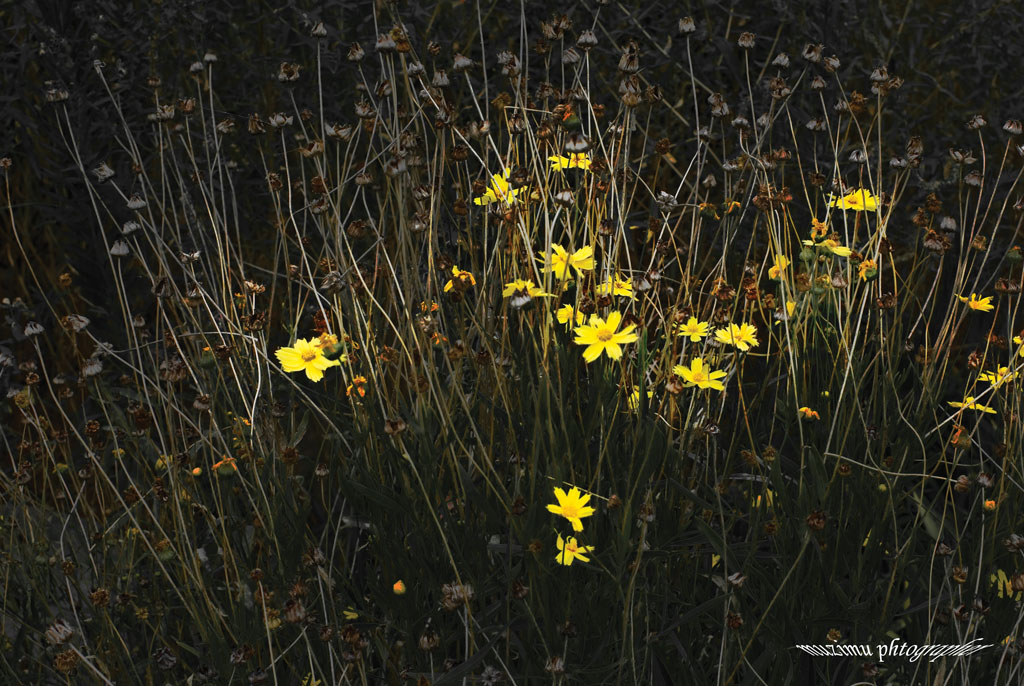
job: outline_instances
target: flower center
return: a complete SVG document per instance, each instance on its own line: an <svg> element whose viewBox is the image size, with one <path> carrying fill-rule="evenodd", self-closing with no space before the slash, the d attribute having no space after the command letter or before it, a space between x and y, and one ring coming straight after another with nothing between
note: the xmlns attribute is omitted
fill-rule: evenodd
<svg viewBox="0 0 1024 686"><path fill-rule="evenodd" d="M596 336L600 341L605 342L612 340L614 334L612 330L606 328L604 329L600 329L596 332Z"/></svg>
<svg viewBox="0 0 1024 686"><path fill-rule="evenodd" d="M575 553L579 550L577 544L573 543L568 543L565 547L567 551L571 553Z"/></svg>
<svg viewBox="0 0 1024 686"><path fill-rule="evenodd" d="M318 351L314 350L307 350L301 354L301 357L304 362L310 362L317 358Z"/></svg>

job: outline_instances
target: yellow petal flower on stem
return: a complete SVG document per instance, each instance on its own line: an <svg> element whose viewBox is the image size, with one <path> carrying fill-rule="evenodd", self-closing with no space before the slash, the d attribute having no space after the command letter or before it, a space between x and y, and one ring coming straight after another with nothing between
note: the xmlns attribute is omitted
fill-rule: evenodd
<svg viewBox="0 0 1024 686"><path fill-rule="evenodd" d="M640 403L640 392L638 388L634 388L627 398L627 402L628 410L634 412L639 411ZM653 391L649 390L645 393L649 402L653 397Z"/></svg>
<svg viewBox="0 0 1024 686"><path fill-rule="evenodd" d="M472 273L466 270L460 270L457 266L453 266L451 271L453 278L447 282L443 289L444 292L448 292L454 289L464 290L471 286L475 286L476 282Z"/></svg>
<svg viewBox="0 0 1024 686"><path fill-rule="evenodd" d="M709 322L701 322L695 317L691 316L685 324L681 324L676 327L676 335L682 337L689 337L691 342L698 342L709 335Z"/></svg>
<svg viewBox="0 0 1024 686"><path fill-rule="evenodd" d="M798 408L798 412L802 418L807 419L820 419L819 413L811 408L805 406Z"/></svg>
<svg viewBox="0 0 1024 686"><path fill-rule="evenodd" d="M1014 379L1020 374L1011 370L1005 366L1000 366L993 372L984 372L979 375L979 380L991 383L994 387L998 387L1005 383Z"/></svg>
<svg viewBox="0 0 1024 686"><path fill-rule="evenodd" d="M715 335L716 340L721 343L731 345L742 351L746 351L751 347L756 347L760 344L756 337L756 327L750 324L744 323L740 325L730 324L729 326L716 330Z"/></svg>
<svg viewBox="0 0 1024 686"><path fill-rule="evenodd" d="M830 206L843 210L864 211L874 211L878 209L879 202L879 198L866 189L857 189L840 198L830 198Z"/></svg>
<svg viewBox="0 0 1024 686"><path fill-rule="evenodd" d="M630 279L624 278L619 273L612 277L610 276L607 280L596 287L596 293L599 295L619 295L635 299L633 291L633 286Z"/></svg>
<svg viewBox="0 0 1024 686"><path fill-rule="evenodd" d="M576 168L589 171L591 166L592 162L586 152L579 153L571 153L569 157L561 156L551 156L547 158L551 163L552 170L557 171L563 171L568 168Z"/></svg>
<svg viewBox="0 0 1024 686"><path fill-rule="evenodd" d="M957 408L970 409L986 413L996 414L997 412L994 408L978 403L973 396L966 396L962 402L950 401L947 403L952 407Z"/></svg>
<svg viewBox="0 0 1024 686"><path fill-rule="evenodd" d="M559 308L556 312L557 321L562 324L568 326L578 326L583 324L586 320L586 315L574 309L573 306L566 304Z"/></svg>
<svg viewBox="0 0 1024 686"><path fill-rule="evenodd" d="M572 564L577 559L583 562L588 562L590 561L586 554L594 550L594 546L583 546L578 544L576 538L570 537L564 540L559 533L556 543L557 549L560 551L556 557L556 561L563 565L568 566Z"/></svg>
<svg viewBox="0 0 1024 686"><path fill-rule="evenodd" d="M673 369L673 373L682 378L686 387L693 387L723 391L724 387L720 379L727 376L726 372L719 370L714 370L704 366L704 360L700 358L694 358L689 367L682 365L676 365Z"/></svg>
<svg viewBox="0 0 1024 686"><path fill-rule="evenodd" d="M574 343L588 346L584 351L583 356L587 363L593 362L603 353L615 360L622 358L622 344L635 342L640 337L634 331L635 325L631 324L625 327L620 331L618 327L621 322L621 313L614 311L609 314L606 321L595 315L591 315L589 323L575 328L576 337Z"/></svg>
<svg viewBox="0 0 1024 686"><path fill-rule="evenodd" d="M991 302L992 296L980 297L975 293L971 293L969 298L961 295L957 295L957 298L964 303L972 310L986 312L992 311L994 307Z"/></svg>
<svg viewBox="0 0 1024 686"><path fill-rule="evenodd" d="M595 265L593 251L588 245L570 254L562 246L552 244L552 253L546 254L540 251L538 259L544 262L543 271L554 273L560 280L566 280L570 278L570 269L575 270L578 276L582 277L584 271L593 270Z"/></svg>
<svg viewBox="0 0 1024 686"><path fill-rule="evenodd" d="M1015 600L1019 600L1021 596L1021 591L1014 592L1013 583L1005 571L1001 569L997 569L996 573L990 574L990 584L995 585L997 589L997 594L999 598L1003 598Z"/></svg>
<svg viewBox="0 0 1024 686"><path fill-rule="evenodd" d="M572 524L573 530L578 532L583 530L581 519L593 515L597 510L587 505L591 496L587 494L582 494L580 490L574 486L567 492L558 487L554 487L554 494L558 502L557 506L549 503L546 507L548 511L566 518Z"/></svg>
<svg viewBox="0 0 1024 686"><path fill-rule="evenodd" d="M331 367L340 366L340 360L330 360L325 357L322 349L316 340L297 339L293 347L283 347L275 351L275 355L281 364L284 371L290 373L304 371L309 379L316 382L323 378L323 371Z"/></svg>
<svg viewBox="0 0 1024 686"><path fill-rule="evenodd" d="M481 205L485 205L500 201L509 206L515 202L520 189L512 189L508 181L512 168L506 167L502 174L493 174L490 185L482 196L473 199L474 204Z"/></svg>
<svg viewBox="0 0 1024 686"><path fill-rule="evenodd" d="M784 256L780 255L775 258L773 266L769 268L768 276L772 279L777 279L781 274L790 264L790 260Z"/></svg>

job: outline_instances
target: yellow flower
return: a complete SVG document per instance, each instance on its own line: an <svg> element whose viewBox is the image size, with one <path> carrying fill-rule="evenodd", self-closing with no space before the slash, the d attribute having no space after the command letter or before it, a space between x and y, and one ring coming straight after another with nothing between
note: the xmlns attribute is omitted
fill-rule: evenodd
<svg viewBox="0 0 1024 686"><path fill-rule="evenodd" d="M580 490L574 486L566 493L562 488L554 487L554 494L558 502L557 506L549 503L546 507L549 512L565 517L572 525L574 531L578 532L583 530L581 519L593 515L596 510L592 507L586 505L590 499L590 494L582 494Z"/></svg>
<svg viewBox="0 0 1024 686"><path fill-rule="evenodd" d="M1002 569L997 569L996 573L990 575L990 583L997 587L998 597L1010 599L1019 600L1022 592L1014 592L1012 582L1007 575Z"/></svg>
<svg viewBox="0 0 1024 686"><path fill-rule="evenodd" d="M598 295L614 295L625 296L634 299L633 287L630 279L623 278L619 273L613 277L609 277L604 283L600 284L595 288Z"/></svg>
<svg viewBox="0 0 1024 686"><path fill-rule="evenodd" d="M473 199L474 204L481 205L485 205L500 201L507 205L513 204L520 189L512 189L508 181L509 176L512 168L506 167L501 175L497 174L492 175L491 184L483 195Z"/></svg>
<svg viewBox="0 0 1024 686"><path fill-rule="evenodd" d="M360 398L365 397L367 380L365 376L359 375L354 377L351 383L347 386L346 393L349 397L353 397L357 394Z"/></svg>
<svg viewBox="0 0 1024 686"><path fill-rule="evenodd" d="M732 345L742 351L747 351L751 346L756 347L760 344L756 337L756 327L750 324L744 323L740 325L731 324L727 327L716 330L715 335L716 340L721 343Z"/></svg>
<svg viewBox="0 0 1024 686"><path fill-rule="evenodd" d="M635 388L627 398L628 409L633 412L637 412L639 410L640 402L640 392L638 388ZM649 402L653 397L653 391L648 390L646 394Z"/></svg>
<svg viewBox="0 0 1024 686"><path fill-rule="evenodd" d="M548 161L552 162L551 167L553 171L562 171L567 168L577 168L589 171L591 166L592 162L587 153L571 153L570 157L558 156L554 156L548 157Z"/></svg>
<svg viewBox="0 0 1024 686"><path fill-rule="evenodd" d="M789 265L790 261L787 257L780 255L775 258L774 265L768 270L769 278L774 279L778 278L781 274Z"/></svg>
<svg viewBox="0 0 1024 686"><path fill-rule="evenodd" d="M830 198L830 205L842 210L867 211L873 211L877 210L879 202L879 198L866 189L859 189L849 193L841 198Z"/></svg>
<svg viewBox="0 0 1024 686"><path fill-rule="evenodd" d="M535 285L532 280L527 280L517 279L505 284L504 289L502 293L503 297L509 297L517 293L525 294L531 297L548 297L553 295L546 292L541 288Z"/></svg>
<svg viewBox="0 0 1024 686"><path fill-rule="evenodd" d="M860 262L858 266L858 274L860 279L866 281L868 277L869 272L877 270L877 263L873 260L867 259Z"/></svg>
<svg viewBox="0 0 1024 686"><path fill-rule="evenodd" d="M326 349L338 344L338 337L333 334L325 332L325 333L320 334L315 343L320 349Z"/></svg>
<svg viewBox="0 0 1024 686"><path fill-rule="evenodd" d="M694 358L689 367L682 365L674 366L673 373L683 378L685 387L696 387L701 389L724 390L724 386L720 380L726 376L726 372L719 370L712 370L708 367L704 367L704 361L700 358Z"/></svg>
<svg viewBox="0 0 1024 686"><path fill-rule="evenodd" d="M998 387L1005 383L1014 379L1019 373L1015 371L1011 371L1007 366L999 366L995 372L984 372L979 375L979 380L991 383L994 387Z"/></svg>
<svg viewBox="0 0 1024 686"><path fill-rule="evenodd" d="M469 287L477 285L475 279L472 273L466 270L460 270L457 266L453 266L451 271L453 278L447 282L443 289L444 292L448 292L455 288L460 290L464 290Z"/></svg>
<svg viewBox="0 0 1024 686"><path fill-rule="evenodd" d="M764 494L763 500L768 507L772 506L773 502L774 494L771 489L766 488ZM762 502L762 495L759 494L754 498L753 503L753 507L759 507Z"/></svg>
<svg viewBox="0 0 1024 686"><path fill-rule="evenodd" d="M359 615L356 611L352 610L350 606L343 611L343 615L345 619L351 621L357 619Z"/></svg>
<svg viewBox="0 0 1024 686"><path fill-rule="evenodd" d="M595 266L594 256L592 248L588 246L581 248L570 255L561 245L552 245L552 254L546 255L540 251L540 259L545 262L544 272L554 272L559 279L566 280L570 275L570 268L574 269L581 278L583 271L593 270Z"/></svg>
<svg viewBox="0 0 1024 686"><path fill-rule="evenodd" d="M406 593L406 586L402 580L397 580L393 585L393 590L394 594L398 595L402 595Z"/></svg>
<svg viewBox="0 0 1024 686"><path fill-rule="evenodd" d="M976 293L972 293L969 298L958 294L957 297L961 302L966 303L971 310L988 312L994 309L994 307L991 303L992 297L990 296L979 298Z"/></svg>
<svg viewBox="0 0 1024 686"><path fill-rule="evenodd" d="M275 355L281 364L284 371L289 373L293 372L304 371L310 380L316 382L322 379L324 370L336 366L340 366L340 360L330 360L325 357L322 348L312 340L298 339L293 347L283 347L275 351Z"/></svg>
<svg viewBox="0 0 1024 686"><path fill-rule="evenodd" d="M691 342L698 342L709 334L709 322L701 322L696 318L691 316L686 323L676 327L676 336L688 336Z"/></svg>
<svg viewBox="0 0 1024 686"><path fill-rule="evenodd" d="M994 511L997 506L997 501L993 499L985 500L983 506L986 511Z"/></svg>
<svg viewBox="0 0 1024 686"><path fill-rule="evenodd" d="M828 233L828 225L824 222L819 221L815 218L812 218L811 236L814 241L822 238Z"/></svg>
<svg viewBox="0 0 1024 686"><path fill-rule="evenodd" d="M639 337L634 331L635 325L631 324L625 327L621 331L617 329L621 321L621 313L614 311L609 314L606 321L595 315L591 315L589 323L575 328L576 337L574 343L587 346L582 355L587 363L594 362L603 352L616 361L622 358L622 352L621 344L636 342Z"/></svg>
<svg viewBox="0 0 1024 686"><path fill-rule="evenodd" d="M797 409L802 418L809 419L820 419L819 413L811 408L805 406Z"/></svg>
<svg viewBox="0 0 1024 686"><path fill-rule="evenodd" d="M578 326L583 324L587 317L581 312L577 311L570 305L566 304L556 311L556 317L558 322L564 325L571 326Z"/></svg>
<svg viewBox="0 0 1024 686"><path fill-rule="evenodd" d="M958 408L971 409L987 413L991 413L995 414L996 410L991 407L977 403L973 396L968 396L961 402L949 401L948 404L953 407Z"/></svg>
<svg viewBox="0 0 1024 686"><path fill-rule="evenodd" d="M556 545L560 553L555 557L556 561L565 566L569 566L577 559L584 562L590 561L586 554L594 550L594 546L585 546L579 545L574 537L570 537L565 541L559 533L557 540Z"/></svg>
<svg viewBox="0 0 1024 686"><path fill-rule="evenodd" d="M853 253L850 248L840 245L837 239L830 238L817 243L812 240L806 240L802 241L802 245L824 249L838 256L847 257Z"/></svg>

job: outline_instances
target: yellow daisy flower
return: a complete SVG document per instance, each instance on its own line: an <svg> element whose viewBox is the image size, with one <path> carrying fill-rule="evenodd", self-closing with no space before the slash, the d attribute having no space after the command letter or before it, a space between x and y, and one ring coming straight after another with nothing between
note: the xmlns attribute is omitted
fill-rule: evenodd
<svg viewBox="0 0 1024 686"><path fill-rule="evenodd" d="M545 507L549 512L565 517L572 525L574 531L578 532L583 530L581 519L592 515L597 511L592 507L587 505L591 497L590 494L582 494L578 487L573 486L567 493L561 488L555 487L553 492L558 501L557 505L549 504Z"/></svg>
<svg viewBox="0 0 1024 686"><path fill-rule="evenodd" d="M629 411L636 412L639 410L640 404L640 392L638 388L634 388L627 398L627 404ZM653 391L648 390L646 395L649 402L653 397Z"/></svg>
<svg viewBox="0 0 1024 686"><path fill-rule="evenodd" d="M836 238L830 238L817 243L812 240L806 240L802 241L802 245L820 248L826 250L837 256L846 257L850 256L853 252L850 248L840 245Z"/></svg>
<svg viewBox="0 0 1024 686"><path fill-rule="evenodd" d="M725 387L719 379L727 376L726 372L719 370L712 370L704 365L704 360L700 358L694 358L689 367L682 365L673 366L673 373L683 379L685 387L693 387L723 391Z"/></svg>
<svg viewBox="0 0 1024 686"><path fill-rule="evenodd" d="M877 273L877 264L875 260L869 259L861 261L857 268L859 277L862 281L866 281L868 279L872 272Z"/></svg>
<svg viewBox="0 0 1024 686"><path fill-rule="evenodd" d="M511 205L516 201L516 197L521 189L512 189L508 181L512 168L506 167L501 175L493 173L490 186L483 195L473 199L474 204L479 205L485 205L500 201L507 205Z"/></svg>
<svg viewBox="0 0 1024 686"><path fill-rule="evenodd" d="M816 411L806 406L798 408L798 412L802 418L807 419L820 419L819 413Z"/></svg>
<svg viewBox="0 0 1024 686"><path fill-rule="evenodd" d="M676 328L676 335L682 337L689 337L691 342L698 342L703 338L709 336L709 322L701 322L695 317L691 316L685 324L678 325Z"/></svg>
<svg viewBox="0 0 1024 686"><path fill-rule="evenodd" d="M775 258L773 266L769 268L768 274L770 279L775 279L779 278L781 274L790 264L790 260L784 256L780 255Z"/></svg>
<svg viewBox="0 0 1024 686"><path fill-rule="evenodd" d="M568 168L578 168L589 172L592 162L587 153L581 152L579 153L571 153L569 157L559 156L552 156L548 157L548 161L550 161L552 170L557 171L563 171Z"/></svg>
<svg viewBox="0 0 1024 686"><path fill-rule="evenodd" d="M595 315L591 315L589 323L575 328L576 337L574 343L587 346L582 355L587 363L593 362L604 352L613 360L621 359L623 351L620 345L637 341L639 337L634 331L635 325L631 324L625 327L620 331L618 327L621 322L621 313L614 311L609 314L607 321Z"/></svg>
<svg viewBox="0 0 1024 686"><path fill-rule="evenodd" d="M716 330L715 335L716 340L720 343L732 345L742 351L746 351L751 347L756 347L760 344L756 337L757 328L750 324L744 323L740 325L731 324L727 327Z"/></svg>
<svg viewBox="0 0 1024 686"><path fill-rule="evenodd" d="M559 308L556 312L557 321L562 324L568 326L578 326L583 324L586 319L586 315L576 310L570 305L566 304Z"/></svg>
<svg viewBox="0 0 1024 686"><path fill-rule="evenodd" d="M630 279L622 277L619 273L613 277L609 277L604 283L597 285L596 292L599 295L614 295L625 296L634 299L633 286Z"/></svg>
<svg viewBox="0 0 1024 686"><path fill-rule="evenodd" d="M561 245L552 245L552 252L547 254L540 252L538 257L546 263L542 271L555 273L558 278L565 280L570 277L570 268L575 270L578 276L582 277L583 272L593 270L595 266L593 249L588 246L582 248L570 254Z"/></svg>
<svg viewBox="0 0 1024 686"><path fill-rule="evenodd" d="M866 189L857 189L840 198L830 198L830 206L843 210L864 211L874 211L878 209L879 203L879 198Z"/></svg>
<svg viewBox="0 0 1024 686"><path fill-rule="evenodd" d="M517 279L510 282L506 283L502 292L503 297L512 298L511 304L516 307L521 307L535 297L550 297L552 294L535 285L532 280L527 280Z"/></svg>
<svg viewBox="0 0 1024 686"><path fill-rule="evenodd" d="M956 296L961 302L966 303L971 310L986 312L992 311L994 307L991 302L992 296L982 297L980 299L976 293L971 293L970 298L959 295Z"/></svg>
<svg viewBox="0 0 1024 686"><path fill-rule="evenodd" d="M469 287L477 285L475 279L472 273L466 270L460 270L457 266L453 266L451 271L453 278L447 282L443 289L444 292L448 292L455 288L460 290L464 290Z"/></svg>
<svg viewBox="0 0 1024 686"><path fill-rule="evenodd" d="M559 552L555 559L561 564L567 566L571 565L577 559L583 562L588 562L590 561L586 554L594 550L594 546L587 546L579 545L577 541L574 537L570 537L565 541L559 533L556 543Z"/></svg>
<svg viewBox="0 0 1024 686"><path fill-rule="evenodd" d="M973 396L967 396L962 402L950 401L948 403L951 407L969 409L994 414L998 412L992 407L977 403Z"/></svg>
<svg viewBox="0 0 1024 686"><path fill-rule="evenodd" d="M1005 366L998 366L996 371L992 372L984 372L979 375L979 380L991 383L994 387L998 387L1007 382L1012 380L1017 377L1019 373L1011 370Z"/></svg>
<svg viewBox="0 0 1024 686"><path fill-rule="evenodd" d="M275 355L281 364L284 371L289 373L303 371L311 381L317 382L322 379L324 370L336 366L340 366L340 360L330 360L325 357L322 349L314 340L298 339L293 347L282 347L275 351Z"/></svg>

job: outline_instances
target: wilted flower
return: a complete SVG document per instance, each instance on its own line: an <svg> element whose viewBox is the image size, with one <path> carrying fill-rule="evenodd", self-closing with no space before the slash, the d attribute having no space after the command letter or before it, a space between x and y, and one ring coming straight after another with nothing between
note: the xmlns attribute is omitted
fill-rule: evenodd
<svg viewBox="0 0 1024 686"><path fill-rule="evenodd" d="M114 176L115 172L105 161L93 170L93 171L98 183L102 183Z"/></svg>
<svg viewBox="0 0 1024 686"><path fill-rule="evenodd" d="M292 82L298 80L299 76L300 65L294 63L282 62L279 68L278 76L278 80L282 82Z"/></svg>

